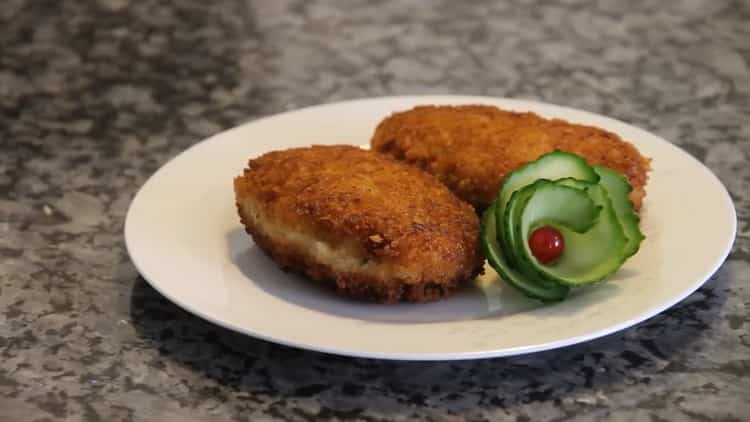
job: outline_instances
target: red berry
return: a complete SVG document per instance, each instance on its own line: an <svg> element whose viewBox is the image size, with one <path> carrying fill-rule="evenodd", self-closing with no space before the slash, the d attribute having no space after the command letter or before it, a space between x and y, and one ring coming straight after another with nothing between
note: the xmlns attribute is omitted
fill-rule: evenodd
<svg viewBox="0 0 750 422"><path fill-rule="evenodd" d="M528 239L528 243L532 253L537 260L543 264L547 264L553 262L562 255L564 248L564 240L560 231L553 227L549 226L543 226L534 230Z"/></svg>

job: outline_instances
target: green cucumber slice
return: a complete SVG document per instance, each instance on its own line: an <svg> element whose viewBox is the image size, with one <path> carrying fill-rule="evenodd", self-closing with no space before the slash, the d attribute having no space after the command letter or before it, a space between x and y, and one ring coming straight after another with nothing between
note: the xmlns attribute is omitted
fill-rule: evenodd
<svg viewBox="0 0 750 422"><path fill-rule="evenodd" d="M599 176L583 158L571 153L557 150L546 154L514 171L505 178L498 192L498 196L495 203L497 208L496 213L498 220L496 224L502 228L507 205L513 193L540 179L556 180L566 178L576 179L582 181L595 183L599 182ZM504 250L512 249L513 245L507 241L505 230L499 230L499 236L500 244Z"/></svg>
<svg viewBox="0 0 750 422"><path fill-rule="evenodd" d="M555 182L560 185L578 189L580 190L584 190L595 183L569 178L564 179L560 179Z"/></svg>
<svg viewBox="0 0 750 422"><path fill-rule="evenodd" d="M527 242L527 238L521 237L520 224L522 213L531 197L541 188L546 189L553 185L557 187L548 196L549 206L556 208L555 219L551 222L557 225L562 225L573 231L580 233L584 232L593 226L599 214L599 209L588 196L585 189L595 184L567 178L553 182L545 179L541 179L515 192L508 203L503 221L503 229L510 247L506 256L511 265L522 267L525 260L520 249L513 246L523 242ZM527 274L533 274L533 272L521 271Z"/></svg>
<svg viewBox="0 0 750 422"><path fill-rule="evenodd" d="M618 269L627 258L624 252L628 241L605 188L597 184L593 184L582 191L553 183L542 183L528 201L521 214L519 235L515 247L519 249L524 259L524 265L546 279L570 286L578 286L599 281ZM541 264L533 256L526 240L533 230L544 225L550 225L558 229L563 235L565 246L562 256L552 265ZM584 225L572 226L573 219L562 221L560 208L562 199L566 197L575 202L581 202L580 209L585 209L590 203L599 208L598 217L595 222L589 229L582 233L574 230ZM585 195L575 197L570 193L576 191ZM571 204L565 204L567 213L567 207L575 207ZM590 198L587 202L584 197Z"/></svg>
<svg viewBox="0 0 750 422"><path fill-rule="evenodd" d="M528 296L546 301L563 301L571 288L600 281L619 269L626 259L636 253L644 237L639 228L639 219L628 196L632 189L625 178L616 172L599 166L590 166L581 156L561 151L556 151L544 155L511 173L504 181L492 206L485 211L482 220L482 248L490 264L506 282ZM546 225L553 226L562 233L565 243L562 255L552 264L541 264L533 255L528 244L529 235L537 228Z"/></svg>
<svg viewBox="0 0 750 422"><path fill-rule="evenodd" d="M513 247L517 242L517 237L516 226L512 223L520 220L521 212L535 189L529 189L529 187L534 185L529 185L513 193L506 207L504 215L496 214L496 222L502 222L502 226L498 226L498 230L502 230L507 247L503 246L504 255L511 266L515 268L522 262L522 257L517 249Z"/></svg>
<svg viewBox="0 0 750 422"><path fill-rule="evenodd" d="M628 239L624 252L627 258L634 255L639 249L641 243L645 238L639 227L640 219L634 210L633 204L628 195L632 191L632 187L624 176L610 169L600 166L594 165L594 170L600 177L600 184L607 190L614 209L622 226L625 235Z"/></svg>
<svg viewBox="0 0 750 422"><path fill-rule="evenodd" d="M490 264L505 281L509 284L530 297L550 302L562 300L568 295L569 287L557 284L538 282L538 277L527 277L520 274L509 265L502 254L498 240L498 233L496 225L496 204L492 204L485 212L482 222L482 227L481 231L482 237L482 249Z"/></svg>

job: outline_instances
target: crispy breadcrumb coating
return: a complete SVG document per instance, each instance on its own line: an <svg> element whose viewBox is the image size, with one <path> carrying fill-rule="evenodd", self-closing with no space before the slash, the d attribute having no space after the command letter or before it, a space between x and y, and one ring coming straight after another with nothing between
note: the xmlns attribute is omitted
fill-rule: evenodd
<svg viewBox="0 0 750 422"><path fill-rule="evenodd" d="M371 140L372 149L423 169L439 178L459 197L481 210L491 204L504 177L515 169L545 153L558 149L583 156L591 163L605 166L626 176L633 189L630 195L637 211L641 206L650 167L650 159L644 158L635 147L614 134L599 128L570 123L559 119L545 119L533 113L510 112L486 105L464 105L460 106L421 106L391 115L378 125Z"/></svg>
<svg viewBox="0 0 750 422"><path fill-rule="evenodd" d="M481 271L483 260L479 247L479 220L472 207L460 200L434 177L383 155L351 146L314 146L270 152L250 161L243 175L234 179L237 206L241 220L257 245L283 268L304 274L313 279L333 285L342 294L361 299L386 303L403 301L418 302L437 300L474 278Z"/></svg>

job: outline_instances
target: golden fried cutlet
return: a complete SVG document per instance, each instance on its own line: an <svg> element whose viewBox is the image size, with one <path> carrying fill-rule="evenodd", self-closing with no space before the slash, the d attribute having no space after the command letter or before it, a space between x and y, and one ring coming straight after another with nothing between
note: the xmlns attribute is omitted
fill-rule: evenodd
<svg viewBox="0 0 750 422"><path fill-rule="evenodd" d="M650 160L642 156L634 146L611 133L599 128L570 123L562 120L543 118L535 114L505 111L493 106L479 105L459 106L420 106L407 111L395 113L381 122L377 127L371 141L372 149L421 168L436 176L458 196L481 210L491 204L504 177L515 169L545 153L558 149L584 156L590 163L602 165L624 174L633 188L630 197L636 209L640 209L650 168Z"/></svg>
<svg viewBox="0 0 750 422"><path fill-rule="evenodd" d="M342 294L361 299L386 303L403 301L418 302L437 300L473 278L481 271L483 260L479 248L479 221L472 207L460 200L433 176L380 154L350 146L314 146L271 152L251 160L243 175L234 179L237 206L241 220L257 245L283 268L307 275L313 279L331 284Z"/></svg>

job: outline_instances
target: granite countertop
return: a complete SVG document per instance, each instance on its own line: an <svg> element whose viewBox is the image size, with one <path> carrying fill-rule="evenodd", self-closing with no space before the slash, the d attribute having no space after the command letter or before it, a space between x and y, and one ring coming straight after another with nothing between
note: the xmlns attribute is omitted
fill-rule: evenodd
<svg viewBox="0 0 750 422"><path fill-rule="evenodd" d="M619 1L413 2L221 1L42 1L4 0L0 12L0 243L0 421L365 420L552 420L737 421L750 419L750 239L748 229L750 206L750 3L741 1ZM671 310L618 334L577 346L520 357L456 362L399 362L346 358L282 347L221 329L185 312L162 297L141 279L126 255L122 234L125 211L136 190L161 164L201 139L250 119L316 103L371 96L420 93L458 93L534 99L602 113L650 130L687 150L717 174L734 198L739 220L737 241L727 261L705 286Z"/></svg>

